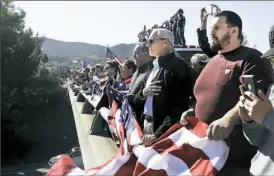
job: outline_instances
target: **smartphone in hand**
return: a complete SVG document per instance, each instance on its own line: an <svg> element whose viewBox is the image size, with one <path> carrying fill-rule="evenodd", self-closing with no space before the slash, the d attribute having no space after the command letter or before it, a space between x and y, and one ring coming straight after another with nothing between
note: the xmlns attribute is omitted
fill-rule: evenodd
<svg viewBox="0 0 274 176"><path fill-rule="evenodd" d="M256 75L243 75L242 77L244 85L245 85L245 91L249 91L255 94L256 96L258 92L258 90L257 79L256 81L255 76Z"/></svg>

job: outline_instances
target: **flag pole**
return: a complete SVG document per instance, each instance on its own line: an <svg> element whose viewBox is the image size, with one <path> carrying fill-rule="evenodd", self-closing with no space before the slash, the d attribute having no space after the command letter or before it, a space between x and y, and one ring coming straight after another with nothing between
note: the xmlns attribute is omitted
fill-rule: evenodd
<svg viewBox="0 0 274 176"><path fill-rule="evenodd" d="M107 43L107 48L106 57L107 59L108 55L109 45Z"/></svg>

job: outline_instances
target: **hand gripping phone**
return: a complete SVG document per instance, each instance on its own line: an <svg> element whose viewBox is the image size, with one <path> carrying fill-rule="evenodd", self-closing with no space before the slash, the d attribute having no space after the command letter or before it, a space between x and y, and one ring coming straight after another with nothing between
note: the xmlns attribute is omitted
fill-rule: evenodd
<svg viewBox="0 0 274 176"><path fill-rule="evenodd" d="M245 85L245 90L248 91L252 92L252 94L253 92L256 96L258 92L257 80L255 79L255 75L243 75L242 77L244 85Z"/></svg>

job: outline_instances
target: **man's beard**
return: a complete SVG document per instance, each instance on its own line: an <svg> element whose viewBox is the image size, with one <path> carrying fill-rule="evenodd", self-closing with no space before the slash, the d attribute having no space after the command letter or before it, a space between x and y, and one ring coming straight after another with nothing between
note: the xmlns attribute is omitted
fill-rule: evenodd
<svg viewBox="0 0 274 176"><path fill-rule="evenodd" d="M219 40L217 37L213 37L216 41L214 44L212 40L211 49L213 52L217 52L223 49L223 47L229 44L230 44L230 39L231 37L228 32Z"/></svg>

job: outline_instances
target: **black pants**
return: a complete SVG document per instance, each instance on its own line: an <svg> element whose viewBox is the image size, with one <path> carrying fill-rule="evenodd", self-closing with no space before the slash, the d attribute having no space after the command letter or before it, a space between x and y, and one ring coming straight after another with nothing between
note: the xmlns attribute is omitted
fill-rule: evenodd
<svg viewBox="0 0 274 176"><path fill-rule="evenodd" d="M177 31L173 31L174 40L174 44L177 45L179 44L179 36Z"/></svg>
<svg viewBox="0 0 274 176"><path fill-rule="evenodd" d="M186 45L186 41L184 35L184 29L179 29L178 32L179 40L179 44L185 46Z"/></svg>

